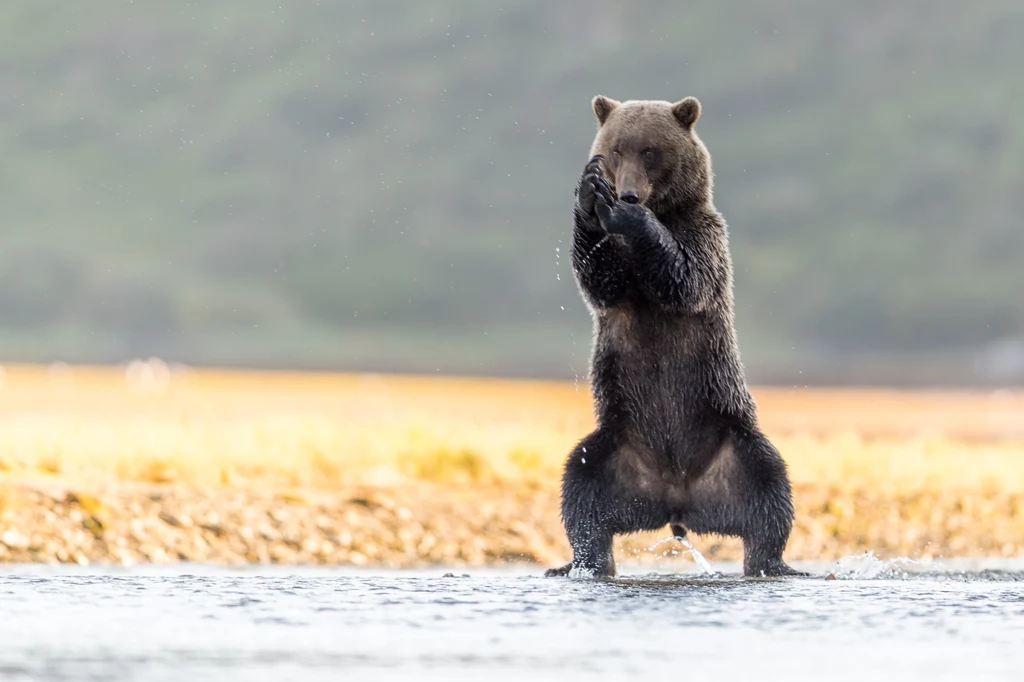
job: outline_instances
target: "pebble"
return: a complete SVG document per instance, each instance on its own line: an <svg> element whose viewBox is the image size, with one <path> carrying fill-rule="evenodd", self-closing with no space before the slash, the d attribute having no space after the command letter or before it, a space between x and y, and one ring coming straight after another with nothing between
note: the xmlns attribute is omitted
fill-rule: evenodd
<svg viewBox="0 0 1024 682"><path fill-rule="evenodd" d="M21 550L26 549L29 545L29 539L18 531L13 529L9 529L0 536L0 541L9 548L13 550Z"/></svg>

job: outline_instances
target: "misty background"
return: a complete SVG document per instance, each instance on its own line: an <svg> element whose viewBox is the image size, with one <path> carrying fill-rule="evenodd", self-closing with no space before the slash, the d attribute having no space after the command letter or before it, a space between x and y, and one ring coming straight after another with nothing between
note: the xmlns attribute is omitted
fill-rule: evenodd
<svg viewBox="0 0 1024 682"><path fill-rule="evenodd" d="M716 204L729 223L740 348L750 381L789 384L1007 384L1024 382L1024 5L1019 0L863 2L551 2L232 0L177 2L110 0L70 3L5 0L0 15L0 361L118 363L148 355L186 364L555 377L585 376L590 349L591 322L574 284L569 257L573 190L596 128L589 101L596 93L622 99L699 97L704 107L697 129L713 156Z"/></svg>

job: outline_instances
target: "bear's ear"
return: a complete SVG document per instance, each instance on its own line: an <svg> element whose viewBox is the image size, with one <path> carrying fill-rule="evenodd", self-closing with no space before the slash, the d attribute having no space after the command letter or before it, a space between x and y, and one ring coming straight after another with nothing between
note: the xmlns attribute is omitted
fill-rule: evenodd
<svg viewBox="0 0 1024 682"><path fill-rule="evenodd" d="M672 108L673 114L682 126L687 129L691 129L701 115L701 105L695 97L689 96L673 104Z"/></svg>
<svg viewBox="0 0 1024 682"><path fill-rule="evenodd" d="M619 106L620 102L601 95L599 95L593 98L592 104L594 112L600 125L604 124L608 117L615 108Z"/></svg>

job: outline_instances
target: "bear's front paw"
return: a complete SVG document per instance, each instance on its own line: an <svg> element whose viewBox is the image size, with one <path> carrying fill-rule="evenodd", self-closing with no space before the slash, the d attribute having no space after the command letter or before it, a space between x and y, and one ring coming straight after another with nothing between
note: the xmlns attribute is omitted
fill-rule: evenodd
<svg viewBox="0 0 1024 682"><path fill-rule="evenodd" d="M592 157L586 166L581 176L577 191L577 202L580 209L585 215L594 216L595 202L599 195L614 196L609 185L603 177L600 162L604 157L598 153Z"/></svg>
<svg viewBox="0 0 1024 682"><path fill-rule="evenodd" d="M601 225L608 233L629 236L635 236L643 233L646 228L646 211L641 205L627 203L615 199L613 193L610 197L599 193L595 201L595 210Z"/></svg>

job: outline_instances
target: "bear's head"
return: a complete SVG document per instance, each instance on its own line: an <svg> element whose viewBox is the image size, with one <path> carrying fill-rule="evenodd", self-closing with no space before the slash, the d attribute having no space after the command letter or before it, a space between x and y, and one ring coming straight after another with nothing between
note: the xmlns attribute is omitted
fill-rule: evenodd
<svg viewBox="0 0 1024 682"><path fill-rule="evenodd" d="M605 178L612 183L621 200L646 206L657 213L668 211L689 204L702 205L711 200L712 176L708 151L693 128L701 113L701 105L695 97L687 97L677 102L637 100L621 102L599 95L592 102L598 125L598 130L591 149L591 155L600 154L604 156L603 166Z"/></svg>

